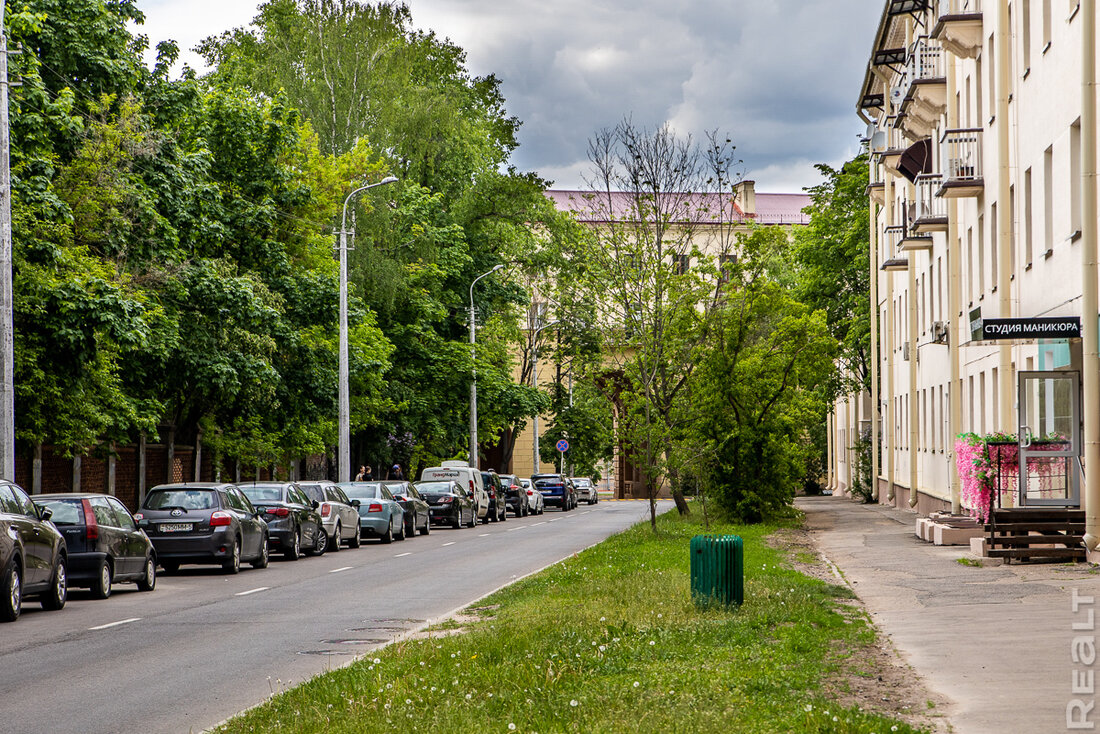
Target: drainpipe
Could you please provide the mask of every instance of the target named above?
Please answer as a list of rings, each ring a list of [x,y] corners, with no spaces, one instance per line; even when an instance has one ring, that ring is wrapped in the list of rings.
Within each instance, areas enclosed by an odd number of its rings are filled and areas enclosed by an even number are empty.
[[[956,198],[947,198],[948,227],[947,238],[948,289],[946,323],[948,327],[949,368],[948,401],[949,412],[947,453],[949,462],[949,476],[952,507],[952,514],[958,515],[962,513],[961,486],[955,454],[955,439],[962,431],[962,400],[958,319],[960,315],[961,294],[960,289],[960,276],[961,250],[958,238],[958,207]],[[955,55],[945,50],[948,107],[947,112],[947,128],[953,129],[958,127],[958,110],[955,104],[956,89],[955,68]]]
[[[892,505],[895,501],[896,489],[895,465],[897,436],[896,426],[894,380],[895,370],[895,339],[894,326],[895,322],[894,277],[892,271],[886,273],[887,292],[886,296],[887,310],[885,342],[887,353],[886,382],[886,431],[888,436],[886,458],[886,474],[888,485],[887,499]],[[885,218],[886,226],[893,226],[894,193],[893,174],[886,170],[885,175]]]
[[[1010,60],[1012,37],[1009,21],[1009,0],[1000,0],[996,33],[997,43],[997,89],[996,126],[999,170],[998,177],[998,264],[997,273],[999,297],[999,317],[1010,318],[1012,314],[1011,293],[1012,287],[1011,276],[1012,216],[1010,178],[1010,132],[1009,101],[1012,72]],[[1013,414],[1014,405],[1012,383],[1012,344],[1006,340],[999,347],[999,424],[998,429],[1008,433],[1013,431]]]
[[[1098,340],[1097,211],[1097,162],[1096,69],[1096,41],[1095,34],[1096,10],[1094,2],[1082,2],[1080,8],[1083,35],[1082,52],[1081,172],[1082,176],[1082,282],[1083,398],[1085,492],[1086,528],[1083,542],[1091,552],[1100,547],[1100,346]]]
[[[916,260],[915,253],[910,253],[908,271],[908,305],[909,389],[908,401],[909,443],[909,479],[910,491],[908,503],[911,508],[917,506],[919,424],[918,419],[918,409],[919,405],[917,385],[918,375],[917,364],[918,334],[917,301],[916,297],[917,289]]]
[[[835,442],[833,433],[834,429],[834,413],[831,409],[827,417],[827,487],[831,492],[834,488],[834,446]]]
[[[871,408],[870,412],[871,426],[872,464],[871,468],[872,498],[877,502],[879,498],[879,434],[880,430],[879,419],[879,362],[878,325],[877,316],[879,312],[878,297],[878,239],[877,208],[873,200],[869,198],[869,250],[870,351],[869,360],[871,368]],[[874,180],[875,163],[873,153],[870,157],[869,180]]]

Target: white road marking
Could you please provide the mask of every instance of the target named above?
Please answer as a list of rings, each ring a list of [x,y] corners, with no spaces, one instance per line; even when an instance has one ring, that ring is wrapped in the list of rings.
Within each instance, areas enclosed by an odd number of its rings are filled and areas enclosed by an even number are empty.
[[[478,536],[479,537],[486,537],[490,535],[489,533],[483,533]]]
[[[411,555],[413,553],[411,552],[404,552],[406,553],[397,554],[393,557],[398,558]]]
[[[236,592],[235,596],[246,596],[255,593],[261,592],[269,589],[271,587],[260,587],[246,591],[237,593]]]
[[[354,567],[346,566],[330,570],[329,573],[335,573],[343,571],[352,569]]]
[[[540,521],[542,522],[534,523],[532,526],[532,527],[542,525],[547,523],[549,521]]]
[[[138,621],[142,618],[131,618],[123,620],[88,628],[91,631],[101,630],[118,626],[137,621]]]
[[[449,546],[455,544],[456,541],[451,541],[446,543],[445,543],[440,547],[444,547]]]
[[[561,518],[557,518],[546,521],[551,523],[556,521]]]

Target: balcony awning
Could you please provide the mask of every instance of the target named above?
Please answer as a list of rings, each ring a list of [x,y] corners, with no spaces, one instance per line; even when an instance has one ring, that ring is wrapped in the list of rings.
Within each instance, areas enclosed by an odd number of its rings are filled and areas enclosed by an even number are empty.
[[[913,183],[918,175],[932,172],[932,151],[930,138],[925,138],[912,145],[903,151],[896,169],[908,180]]]

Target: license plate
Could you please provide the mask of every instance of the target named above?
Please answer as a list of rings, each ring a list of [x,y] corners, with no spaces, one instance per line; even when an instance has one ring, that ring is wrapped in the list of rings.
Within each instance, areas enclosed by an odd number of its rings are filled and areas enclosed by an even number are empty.
[[[159,527],[161,532],[165,533],[178,532],[185,532],[193,530],[193,524],[189,523],[182,523],[180,524],[161,524]]]

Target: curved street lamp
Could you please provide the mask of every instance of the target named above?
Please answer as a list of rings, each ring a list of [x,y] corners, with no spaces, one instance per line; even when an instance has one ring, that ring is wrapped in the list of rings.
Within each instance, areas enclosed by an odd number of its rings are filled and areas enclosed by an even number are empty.
[[[347,240],[348,232],[346,226],[347,211],[350,200],[358,194],[376,187],[397,182],[397,177],[388,176],[378,182],[357,188],[347,195],[344,201],[339,242],[339,323],[338,412],[338,464],[337,471],[338,481],[345,482],[350,481],[350,409],[349,386],[347,300],[348,289],[347,282]]]
[[[472,366],[472,379],[470,389],[470,458],[469,465],[475,469],[479,468],[477,429],[477,408],[476,375],[475,306],[473,296],[473,288],[479,280],[503,268],[503,264],[499,264],[474,279],[469,288],[470,296],[470,306],[469,310],[470,320],[469,324]]]
[[[555,320],[533,330],[532,347],[532,387],[537,390],[538,359],[537,342],[539,332],[547,328],[561,324],[559,320]],[[533,474],[540,474],[539,431],[539,418],[537,410],[533,418]]]

